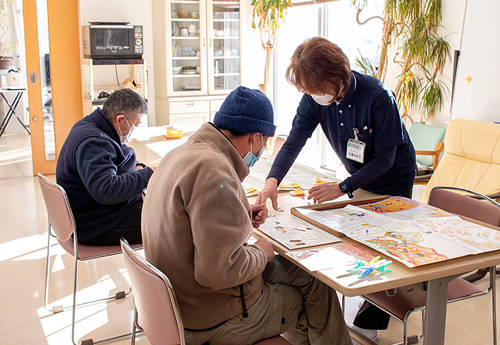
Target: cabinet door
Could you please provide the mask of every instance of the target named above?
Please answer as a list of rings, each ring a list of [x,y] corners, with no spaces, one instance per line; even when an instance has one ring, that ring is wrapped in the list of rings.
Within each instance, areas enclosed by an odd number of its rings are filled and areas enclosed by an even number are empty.
[[[241,64],[240,51],[241,45],[240,32],[240,1],[209,1],[207,3],[207,14],[208,58],[208,80],[209,94],[226,94],[241,84]]]
[[[171,26],[166,28],[167,32],[167,96],[183,96],[206,95],[206,49],[207,43],[206,36],[206,13],[204,1],[192,0],[171,0],[166,7],[166,14],[167,22]]]
[[[188,114],[169,115],[169,122],[172,126],[174,124],[190,126],[191,127],[197,129],[206,122],[209,121],[209,113],[186,113]]]

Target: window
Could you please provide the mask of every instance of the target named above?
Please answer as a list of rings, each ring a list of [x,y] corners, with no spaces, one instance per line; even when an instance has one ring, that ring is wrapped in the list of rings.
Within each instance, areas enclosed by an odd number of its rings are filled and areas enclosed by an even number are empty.
[[[348,1],[338,1],[327,4],[293,7],[289,10],[285,18],[285,23],[282,27],[277,37],[277,43],[274,53],[274,89],[275,120],[278,127],[277,134],[288,134],[298,105],[303,94],[299,92],[285,80],[285,73],[291,57],[297,46],[307,38],[318,36],[322,36],[339,45],[350,59],[351,69],[358,70],[354,62],[359,55],[358,50],[375,65],[379,62],[379,49],[382,33],[382,20],[374,19],[361,26],[356,23],[356,8],[352,7]],[[340,167],[340,161],[322,132],[319,126],[298,157],[296,162],[312,167],[322,167],[338,171]],[[361,12],[360,22],[376,15],[382,16],[383,0],[373,1]]]

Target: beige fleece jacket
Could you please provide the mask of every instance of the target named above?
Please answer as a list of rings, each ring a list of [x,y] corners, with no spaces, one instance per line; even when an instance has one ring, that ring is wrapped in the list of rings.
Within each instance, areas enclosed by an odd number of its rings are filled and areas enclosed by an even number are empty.
[[[142,215],[142,234],[146,258],[170,279],[178,300],[184,327],[190,329],[208,329],[243,312],[239,286],[244,283],[244,294],[247,309],[255,302],[262,291],[263,281],[261,275],[266,265],[266,254],[259,246],[245,244],[253,232],[251,221],[251,209],[240,181],[248,175],[249,170],[233,145],[218,129],[207,123],[191,136],[186,143],[168,153],[162,160],[149,182]]]

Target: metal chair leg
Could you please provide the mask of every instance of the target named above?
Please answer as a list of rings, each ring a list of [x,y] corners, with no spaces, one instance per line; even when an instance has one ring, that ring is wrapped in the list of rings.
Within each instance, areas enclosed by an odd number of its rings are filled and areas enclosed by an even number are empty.
[[[48,296],[50,277],[50,260],[51,236],[51,226],[49,223],[48,236],[47,248],[46,269],[45,281],[44,302],[44,308],[48,311],[52,313],[57,313],[61,312],[77,307],[104,301],[115,299],[120,299],[126,297],[131,291],[131,285],[127,292],[123,291],[117,291],[114,296],[107,297],[90,301],[80,303],[75,305],[67,306],[60,305],[58,306],[53,306],[51,310],[48,306]]]
[[[492,310],[493,330],[493,345],[497,345],[497,335],[496,314],[496,266],[493,266],[489,268],[490,276],[490,282],[492,298]]]

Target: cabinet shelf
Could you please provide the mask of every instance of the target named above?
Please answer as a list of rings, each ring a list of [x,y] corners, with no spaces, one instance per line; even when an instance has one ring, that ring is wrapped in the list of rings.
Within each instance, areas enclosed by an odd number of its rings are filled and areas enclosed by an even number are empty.
[[[201,38],[198,36],[171,36],[172,40],[198,40]]]
[[[172,57],[172,60],[200,60],[200,57]]]
[[[215,37],[212,39],[217,40],[232,39],[240,39],[240,37],[238,36],[225,36],[221,37]]]
[[[199,19],[189,18],[171,18],[172,23],[173,22],[177,22],[181,21],[186,22],[199,22]]]
[[[173,1],[169,1],[173,4],[199,4],[199,0],[171,0]]]
[[[214,60],[221,59],[238,59],[241,57],[239,56],[214,56]]]
[[[214,77],[218,77],[231,76],[238,76],[241,74],[239,73],[217,73],[219,74],[214,74]]]
[[[238,22],[241,20],[239,19],[213,19],[213,22]]]
[[[176,74],[178,75],[173,75],[173,78],[186,78],[199,77],[202,75],[198,74]]]
[[[136,83],[140,85],[135,91],[141,95],[147,101],[147,97],[146,61],[143,59],[118,59],[102,60],[83,58],[81,62],[83,105],[84,114],[90,114],[97,107],[103,105],[106,99],[99,99],[98,96],[101,91],[105,91],[111,93],[115,90],[120,89],[120,84],[124,81],[126,77],[133,77]],[[115,78],[118,78],[117,74],[120,74],[121,79],[115,83]],[[95,75],[100,77],[96,80],[94,79]],[[102,83],[103,81],[111,83]],[[95,82],[98,80],[101,82]]]

